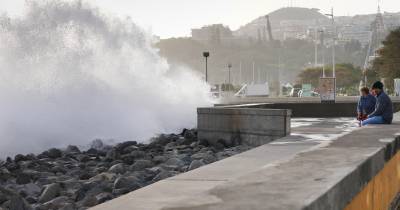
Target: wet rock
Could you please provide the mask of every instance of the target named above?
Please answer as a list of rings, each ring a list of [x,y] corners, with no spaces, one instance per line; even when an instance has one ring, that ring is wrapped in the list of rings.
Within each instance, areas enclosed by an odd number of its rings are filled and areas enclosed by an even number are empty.
[[[61,188],[60,184],[56,183],[52,183],[54,184],[47,185],[43,191],[39,199],[40,204],[41,203],[45,203],[53,199],[59,195],[61,190]]]
[[[133,146],[137,145],[137,142],[135,141],[129,141],[121,143],[120,143],[115,146],[115,148],[118,152],[122,154],[126,154],[127,153],[123,153],[125,148],[130,147],[128,146]]]
[[[9,204],[9,209],[12,210],[30,210],[32,209],[28,203],[27,203],[25,199],[24,199],[19,196],[14,195],[14,196],[11,197]]]
[[[126,177],[121,177],[116,179],[114,183],[114,189],[127,189],[130,191],[140,188],[140,182],[138,178],[134,176],[128,176]]]
[[[78,147],[72,145],[62,150],[52,148],[37,156],[33,155],[16,155],[14,159],[9,158],[5,161],[0,161],[0,183],[11,189],[4,189],[0,184],[0,206],[8,210],[11,205],[18,209],[29,208],[29,205],[36,210],[62,209],[67,210],[86,209],[160,180],[165,179],[186,171],[195,169],[209,163],[246,151],[249,147],[235,146],[236,142],[220,142],[216,145],[211,146],[205,141],[198,141],[196,130],[185,129],[180,135],[172,134],[165,134],[153,139],[150,144],[139,144],[133,141],[123,142],[114,146],[106,145],[100,140],[93,141],[87,151],[80,151]],[[10,197],[14,197],[13,203]]]
[[[114,182],[116,180],[117,176],[115,173],[112,173],[104,172],[102,173],[97,175],[89,179],[89,182],[94,182],[99,181],[103,182],[101,181]]]
[[[110,161],[116,160],[119,159],[120,155],[115,149],[111,149],[113,150],[109,150],[106,155],[105,160]]]
[[[12,175],[8,169],[6,168],[0,168],[0,181],[5,181],[11,178],[12,176]]]
[[[100,204],[110,200],[113,199],[113,195],[111,193],[105,192],[103,193],[101,193],[95,196],[96,200],[97,198],[97,203]]]
[[[62,207],[58,210],[76,210],[77,209],[73,203],[68,203],[66,204]]]
[[[76,155],[75,157],[78,161],[83,162],[87,162],[91,160],[91,159],[88,155],[82,154],[78,154],[80,155]]]
[[[38,199],[37,198],[32,196],[29,196],[24,199],[30,204],[34,204],[38,202]]]
[[[193,161],[192,161],[188,169],[188,170],[192,170],[200,167],[205,165],[203,161],[201,160],[195,160]]]
[[[119,164],[114,165],[110,167],[108,171],[112,173],[118,174],[122,174],[125,173],[125,167],[123,163],[119,163]]]
[[[155,182],[171,177],[177,174],[176,172],[167,171],[165,170],[161,170],[161,172],[156,175],[153,179],[152,181]]]
[[[29,158],[21,154],[17,154],[14,158],[15,163],[16,162],[25,161],[31,160]]]
[[[50,158],[54,159],[62,157],[62,151],[58,149],[54,148],[52,148],[48,150],[39,155],[39,158]]]
[[[8,200],[7,195],[6,197],[6,193],[5,195],[4,193],[0,191],[0,205],[4,203],[4,202]]]
[[[153,165],[152,161],[148,160],[137,160],[134,164],[129,167],[129,170],[132,171],[140,171],[145,169],[148,168],[152,167]]]
[[[165,163],[167,165],[174,165],[179,167],[183,167],[185,164],[185,162],[180,159],[176,158],[172,158],[168,159]]]
[[[65,153],[72,154],[77,154],[81,153],[80,149],[76,146],[72,145],[70,145],[65,149]]]
[[[213,152],[205,152],[203,153],[197,153],[191,156],[192,159],[197,160],[203,160],[204,163],[207,164],[215,162],[217,160],[215,156],[211,153]]]
[[[89,195],[90,196],[86,196],[82,201],[83,202],[81,202],[84,207],[92,207],[98,204],[98,201],[95,196]]]
[[[28,195],[32,195],[36,196],[40,194],[41,190],[41,188],[37,185],[33,183],[30,183],[26,184],[22,186],[21,186],[19,190],[24,192]]]
[[[152,140],[152,144],[156,144],[165,145],[171,142],[173,140],[167,135],[163,134],[159,136],[160,137],[154,138]]]
[[[146,152],[138,150],[137,151],[133,151],[129,154],[134,158],[136,159],[145,158],[146,156]]]
[[[60,196],[60,197],[55,198],[47,202],[42,205],[42,208],[49,209],[59,209],[68,204],[71,202],[68,197],[64,196]]]
[[[122,151],[123,154],[127,154],[132,152],[135,151],[139,150],[139,147],[138,147],[134,145],[130,145],[132,146],[125,147]]]
[[[160,156],[155,156],[153,159],[153,161],[157,164],[163,163],[164,162],[168,160],[168,158],[164,156],[158,155]]]
[[[31,182],[31,177],[27,174],[23,173],[19,173],[17,176],[17,179],[14,181],[18,184],[27,184]]]

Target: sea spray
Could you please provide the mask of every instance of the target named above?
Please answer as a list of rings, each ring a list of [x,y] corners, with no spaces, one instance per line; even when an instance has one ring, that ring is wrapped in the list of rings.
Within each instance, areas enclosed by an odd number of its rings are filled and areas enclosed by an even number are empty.
[[[144,141],[157,133],[177,131],[182,128],[195,126],[196,107],[210,105],[208,87],[197,74],[185,68],[171,69],[165,59],[161,58],[152,46],[153,42],[152,37],[133,23],[129,18],[122,19],[106,16],[97,9],[80,1],[55,1],[27,1],[27,10],[23,16],[16,18],[11,18],[6,15],[0,16],[0,157],[21,153],[37,152],[50,147],[61,147],[70,144],[84,145],[96,138],[107,139]]]

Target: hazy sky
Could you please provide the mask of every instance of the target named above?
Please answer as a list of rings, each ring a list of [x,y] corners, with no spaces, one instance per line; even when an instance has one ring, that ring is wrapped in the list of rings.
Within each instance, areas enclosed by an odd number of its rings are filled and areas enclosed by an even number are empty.
[[[242,25],[247,23],[257,17],[282,7],[289,6],[289,0],[84,0],[97,6],[108,13],[120,16],[131,16],[135,22],[163,38],[174,36],[186,36],[190,35],[190,29],[194,27],[199,27],[203,25],[217,23],[222,23],[231,27],[231,29],[236,29]],[[293,0],[292,5],[301,7],[318,8],[324,13],[329,12],[331,7],[333,6],[337,15],[348,15],[374,13],[377,9],[378,0]],[[23,10],[25,0],[0,0],[0,12],[6,11],[10,14],[15,15],[21,14]],[[400,0],[381,0],[382,11],[393,12],[400,12]]]

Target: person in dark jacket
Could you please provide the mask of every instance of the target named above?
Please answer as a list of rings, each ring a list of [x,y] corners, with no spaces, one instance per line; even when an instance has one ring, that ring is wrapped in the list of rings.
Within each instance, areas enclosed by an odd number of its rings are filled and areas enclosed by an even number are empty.
[[[369,114],[370,114],[373,112],[374,112],[376,104],[376,98],[372,95],[370,94],[369,89],[370,88],[364,87],[360,89],[360,98],[358,102],[357,108],[357,112],[358,116],[357,119],[360,121],[366,120]]]
[[[362,122],[363,127],[364,126],[370,124],[391,124],[393,119],[393,106],[392,102],[390,98],[383,90],[383,85],[382,83],[378,81],[373,84],[372,89],[372,94],[376,96],[377,100],[374,112],[368,115],[368,119]]]

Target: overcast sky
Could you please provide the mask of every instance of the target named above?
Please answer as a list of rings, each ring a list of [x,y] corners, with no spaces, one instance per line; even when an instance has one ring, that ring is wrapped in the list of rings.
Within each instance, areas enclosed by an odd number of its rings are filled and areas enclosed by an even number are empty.
[[[289,0],[83,0],[91,3],[96,6],[109,13],[123,17],[130,15],[135,22],[163,38],[175,36],[186,36],[190,35],[190,29],[194,27],[199,27],[203,25],[217,23],[222,23],[231,27],[231,29],[236,29],[242,25],[247,23],[255,18],[275,10],[289,5]],[[292,6],[296,6],[312,8],[319,8],[324,13],[328,13],[333,5],[336,15],[349,15],[375,13],[377,9],[378,0],[293,0]],[[0,0],[0,12],[7,12],[12,15],[18,15],[22,14],[25,0]],[[382,11],[393,12],[400,12],[400,0],[382,0]]]

